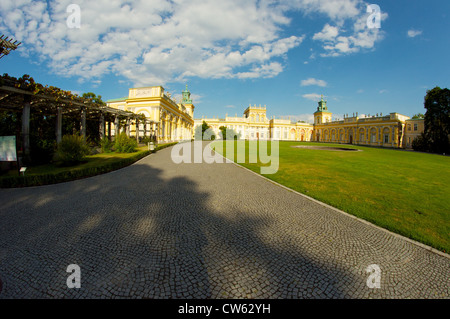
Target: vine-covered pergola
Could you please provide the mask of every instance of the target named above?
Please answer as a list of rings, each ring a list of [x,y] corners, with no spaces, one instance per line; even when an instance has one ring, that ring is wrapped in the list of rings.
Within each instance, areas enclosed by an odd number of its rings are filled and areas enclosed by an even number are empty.
[[[2,34],[0,37],[0,59],[5,56],[9,54],[12,51],[16,50],[21,43],[22,42],[19,42]]]
[[[30,154],[30,116],[31,112],[38,112],[44,116],[56,116],[55,131],[56,142],[59,143],[62,138],[62,121],[64,117],[79,118],[80,127],[79,131],[82,136],[86,138],[86,120],[93,120],[98,121],[99,135],[99,139],[107,138],[112,139],[111,131],[112,123],[114,126],[114,135],[119,134],[121,127],[130,137],[130,125],[136,124],[136,138],[139,142],[139,124],[144,124],[144,136],[147,135],[146,128],[148,124],[155,124],[143,115],[108,107],[103,103],[94,102],[92,98],[84,98],[73,94],[69,91],[65,91],[55,87],[42,85],[34,82],[32,78],[26,75],[18,79],[4,74],[0,79],[0,110],[3,110],[21,113],[21,137],[20,142],[24,157],[28,158]]]

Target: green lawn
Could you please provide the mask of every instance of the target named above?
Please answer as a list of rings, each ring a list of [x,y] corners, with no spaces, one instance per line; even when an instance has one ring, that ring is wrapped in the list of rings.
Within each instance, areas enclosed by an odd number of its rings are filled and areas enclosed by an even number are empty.
[[[264,175],[270,179],[375,224],[446,252],[450,252],[450,158],[438,155],[412,152],[408,151],[344,145],[346,147],[360,149],[360,152],[340,152],[321,150],[293,148],[292,145],[303,145],[338,146],[334,144],[291,142],[279,142],[279,170],[274,174]],[[249,163],[247,153],[246,162],[240,164],[260,174],[261,163]],[[217,141],[213,145],[218,146],[221,141]],[[219,153],[225,153],[218,148]]]

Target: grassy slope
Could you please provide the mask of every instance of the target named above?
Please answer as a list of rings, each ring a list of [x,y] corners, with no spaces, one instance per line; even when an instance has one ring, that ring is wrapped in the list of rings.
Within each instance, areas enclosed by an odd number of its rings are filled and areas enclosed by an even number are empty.
[[[445,251],[450,252],[450,158],[437,155],[387,149],[353,146],[349,146],[363,150],[362,152],[335,152],[323,150],[300,149],[291,147],[305,143],[293,142],[280,142],[280,164],[278,172],[267,177],[281,184],[385,228]],[[247,162],[242,165],[258,173],[260,164],[251,164]],[[325,145],[323,144],[306,143],[307,145]]]

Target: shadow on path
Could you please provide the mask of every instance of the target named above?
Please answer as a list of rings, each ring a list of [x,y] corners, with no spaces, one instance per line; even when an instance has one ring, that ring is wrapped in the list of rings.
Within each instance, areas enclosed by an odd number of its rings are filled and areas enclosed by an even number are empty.
[[[0,277],[4,281],[0,298],[239,298],[345,298],[354,296],[348,287],[361,280],[343,269],[314,260],[302,250],[300,244],[286,241],[277,221],[262,209],[243,209],[225,199],[220,207],[211,206],[211,194],[191,179],[175,174],[173,170],[182,168],[171,165],[163,169],[154,164],[150,157],[131,166],[112,173],[73,182],[34,188],[10,190],[0,190]],[[81,269],[81,289],[68,289],[65,283],[69,274],[65,271],[69,264],[78,264]],[[211,181],[211,189],[221,185]]]

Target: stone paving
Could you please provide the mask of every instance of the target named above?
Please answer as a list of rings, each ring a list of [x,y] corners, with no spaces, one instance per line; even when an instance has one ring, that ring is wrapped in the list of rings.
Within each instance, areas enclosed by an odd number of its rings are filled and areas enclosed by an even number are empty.
[[[320,204],[272,183],[234,164],[174,164],[171,160],[171,147],[151,155],[131,166],[108,174],[67,183],[32,188],[0,190],[0,279],[2,283],[0,298],[310,298],[449,298],[450,258]],[[78,264],[81,270],[81,288],[68,289],[66,282],[69,275],[66,271],[69,264]],[[380,267],[380,288],[369,288],[366,268],[373,263]]]

